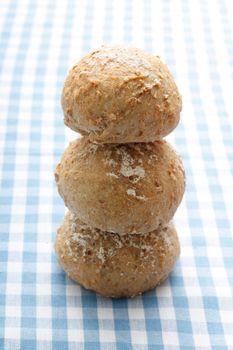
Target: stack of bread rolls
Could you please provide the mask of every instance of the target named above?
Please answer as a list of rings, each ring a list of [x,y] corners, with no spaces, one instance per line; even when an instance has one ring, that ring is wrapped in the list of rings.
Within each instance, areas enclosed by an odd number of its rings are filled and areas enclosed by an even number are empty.
[[[178,124],[182,105],[181,98],[175,83],[166,65],[158,57],[135,48],[109,47],[104,46],[90,53],[72,68],[65,82],[62,97],[65,124],[84,136],[70,143],[55,170],[55,177],[59,192],[69,210],[58,230],[55,247],[60,263],[70,277],[85,287],[105,296],[114,297],[132,297],[154,287],[166,278],[172,269],[180,251],[180,246],[175,227],[171,222],[177,208],[181,201],[185,188],[185,174],[181,160],[171,145],[162,138],[170,133]]]

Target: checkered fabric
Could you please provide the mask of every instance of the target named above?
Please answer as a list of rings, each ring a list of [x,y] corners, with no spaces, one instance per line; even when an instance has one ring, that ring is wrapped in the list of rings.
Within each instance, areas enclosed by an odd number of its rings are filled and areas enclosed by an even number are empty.
[[[95,349],[107,350],[120,349],[233,349],[233,303],[232,296],[233,274],[233,177],[233,4],[231,0],[144,0],[117,0],[17,1],[13,0],[0,2],[0,194],[0,349],[8,350],[23,349],[58,350]],[[74,284],[64,273],[57,261],[53,247],[57,227],[61,221],[65,210],[54,183],[53,170],[68,142],[78,136],[64,126],[60,102],[61,89],[68,70],[81,56],[103,43],[120,44],[135,46],[160,55],[173,73],[183,97],[182,119],[178,127],[168,138],[182,156],[187,174],[187,187],[184,199],[176,214],[175,220],[182,247],[182,253],[170,277],[157,289],[130,300],[114,300],[103,298]]]

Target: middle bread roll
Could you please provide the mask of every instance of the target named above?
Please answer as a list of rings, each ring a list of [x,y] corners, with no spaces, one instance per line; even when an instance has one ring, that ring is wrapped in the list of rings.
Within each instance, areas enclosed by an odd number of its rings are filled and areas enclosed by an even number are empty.
[[[66,205],[80,220],[93,227],[106,231],[115,232],[119,234],[125,234],[144,233],[152,231],[167,224],[172,218],[183,196],[185,185],[185,174],[181,160],[169,143],[163,140],[150,143],[134,143],[122,145],[115,145],[109,144],[99,145],[90,143],[85,137],[71,142],[65,151],[55,171],[55,178],[58,186],[58,190]]]

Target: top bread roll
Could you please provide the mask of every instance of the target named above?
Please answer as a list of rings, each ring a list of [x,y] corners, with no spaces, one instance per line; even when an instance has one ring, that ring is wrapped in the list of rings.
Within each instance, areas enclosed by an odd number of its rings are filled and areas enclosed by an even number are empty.
[[[90,141],[98,143],[115,143],[148,142],[160,139],[170,133],[178,125],[182,104],[181,97],[172,76],[167,67],[158,57],[135,48],[127,48],[118,46],[112,47],[104,46],[87,55],[72,68],[65,82],[61,100],[64,113],[64,121],[67,126],[83,135],[88,135]]]

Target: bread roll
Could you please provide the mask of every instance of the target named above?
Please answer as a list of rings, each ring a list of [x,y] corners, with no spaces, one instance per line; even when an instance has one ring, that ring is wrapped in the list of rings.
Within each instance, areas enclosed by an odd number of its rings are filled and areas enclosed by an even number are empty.
[[[171,132],[178,125],[182,104],[181,97],[172,76],[167,67],[158,57],[135,48],[128,48],[118,46],[112,47],[104,46],[87,55],[72,68],[65,82],[61,100],[64,113],[64,123],[73,130],[89,136],[90,141],[98,143],[114,143],[149,142],[162,138]]]
[[[65,217],[58,231],[55,246],[56,251],[61,265],[70,278],[84,286],[85,288],[93,290],[104,296],[111,297],[131,297],[141,293],[154,287],[166,278],[173,267],[180,251],[179,241],[174,226],[170,224],[166,227],[157,231],[139,235],[126,235],[122,236],[115,234],[94,229],[79,221],[74,215],[69,212]]]
[[[65,151],[55,171],[55,177],[59,192],[68,208],[82,221],[91,226],[106,231],[115,232],[119,234],[129,234],[150,232],[167,224],[172,218],[182,198],[185,187],[185,176],[181,160],[169,143],[163,140],[152,143],[138,143],[123,145],[113,145],[109,144],[99,145],[90,143],[85,137],[71,142]]]

